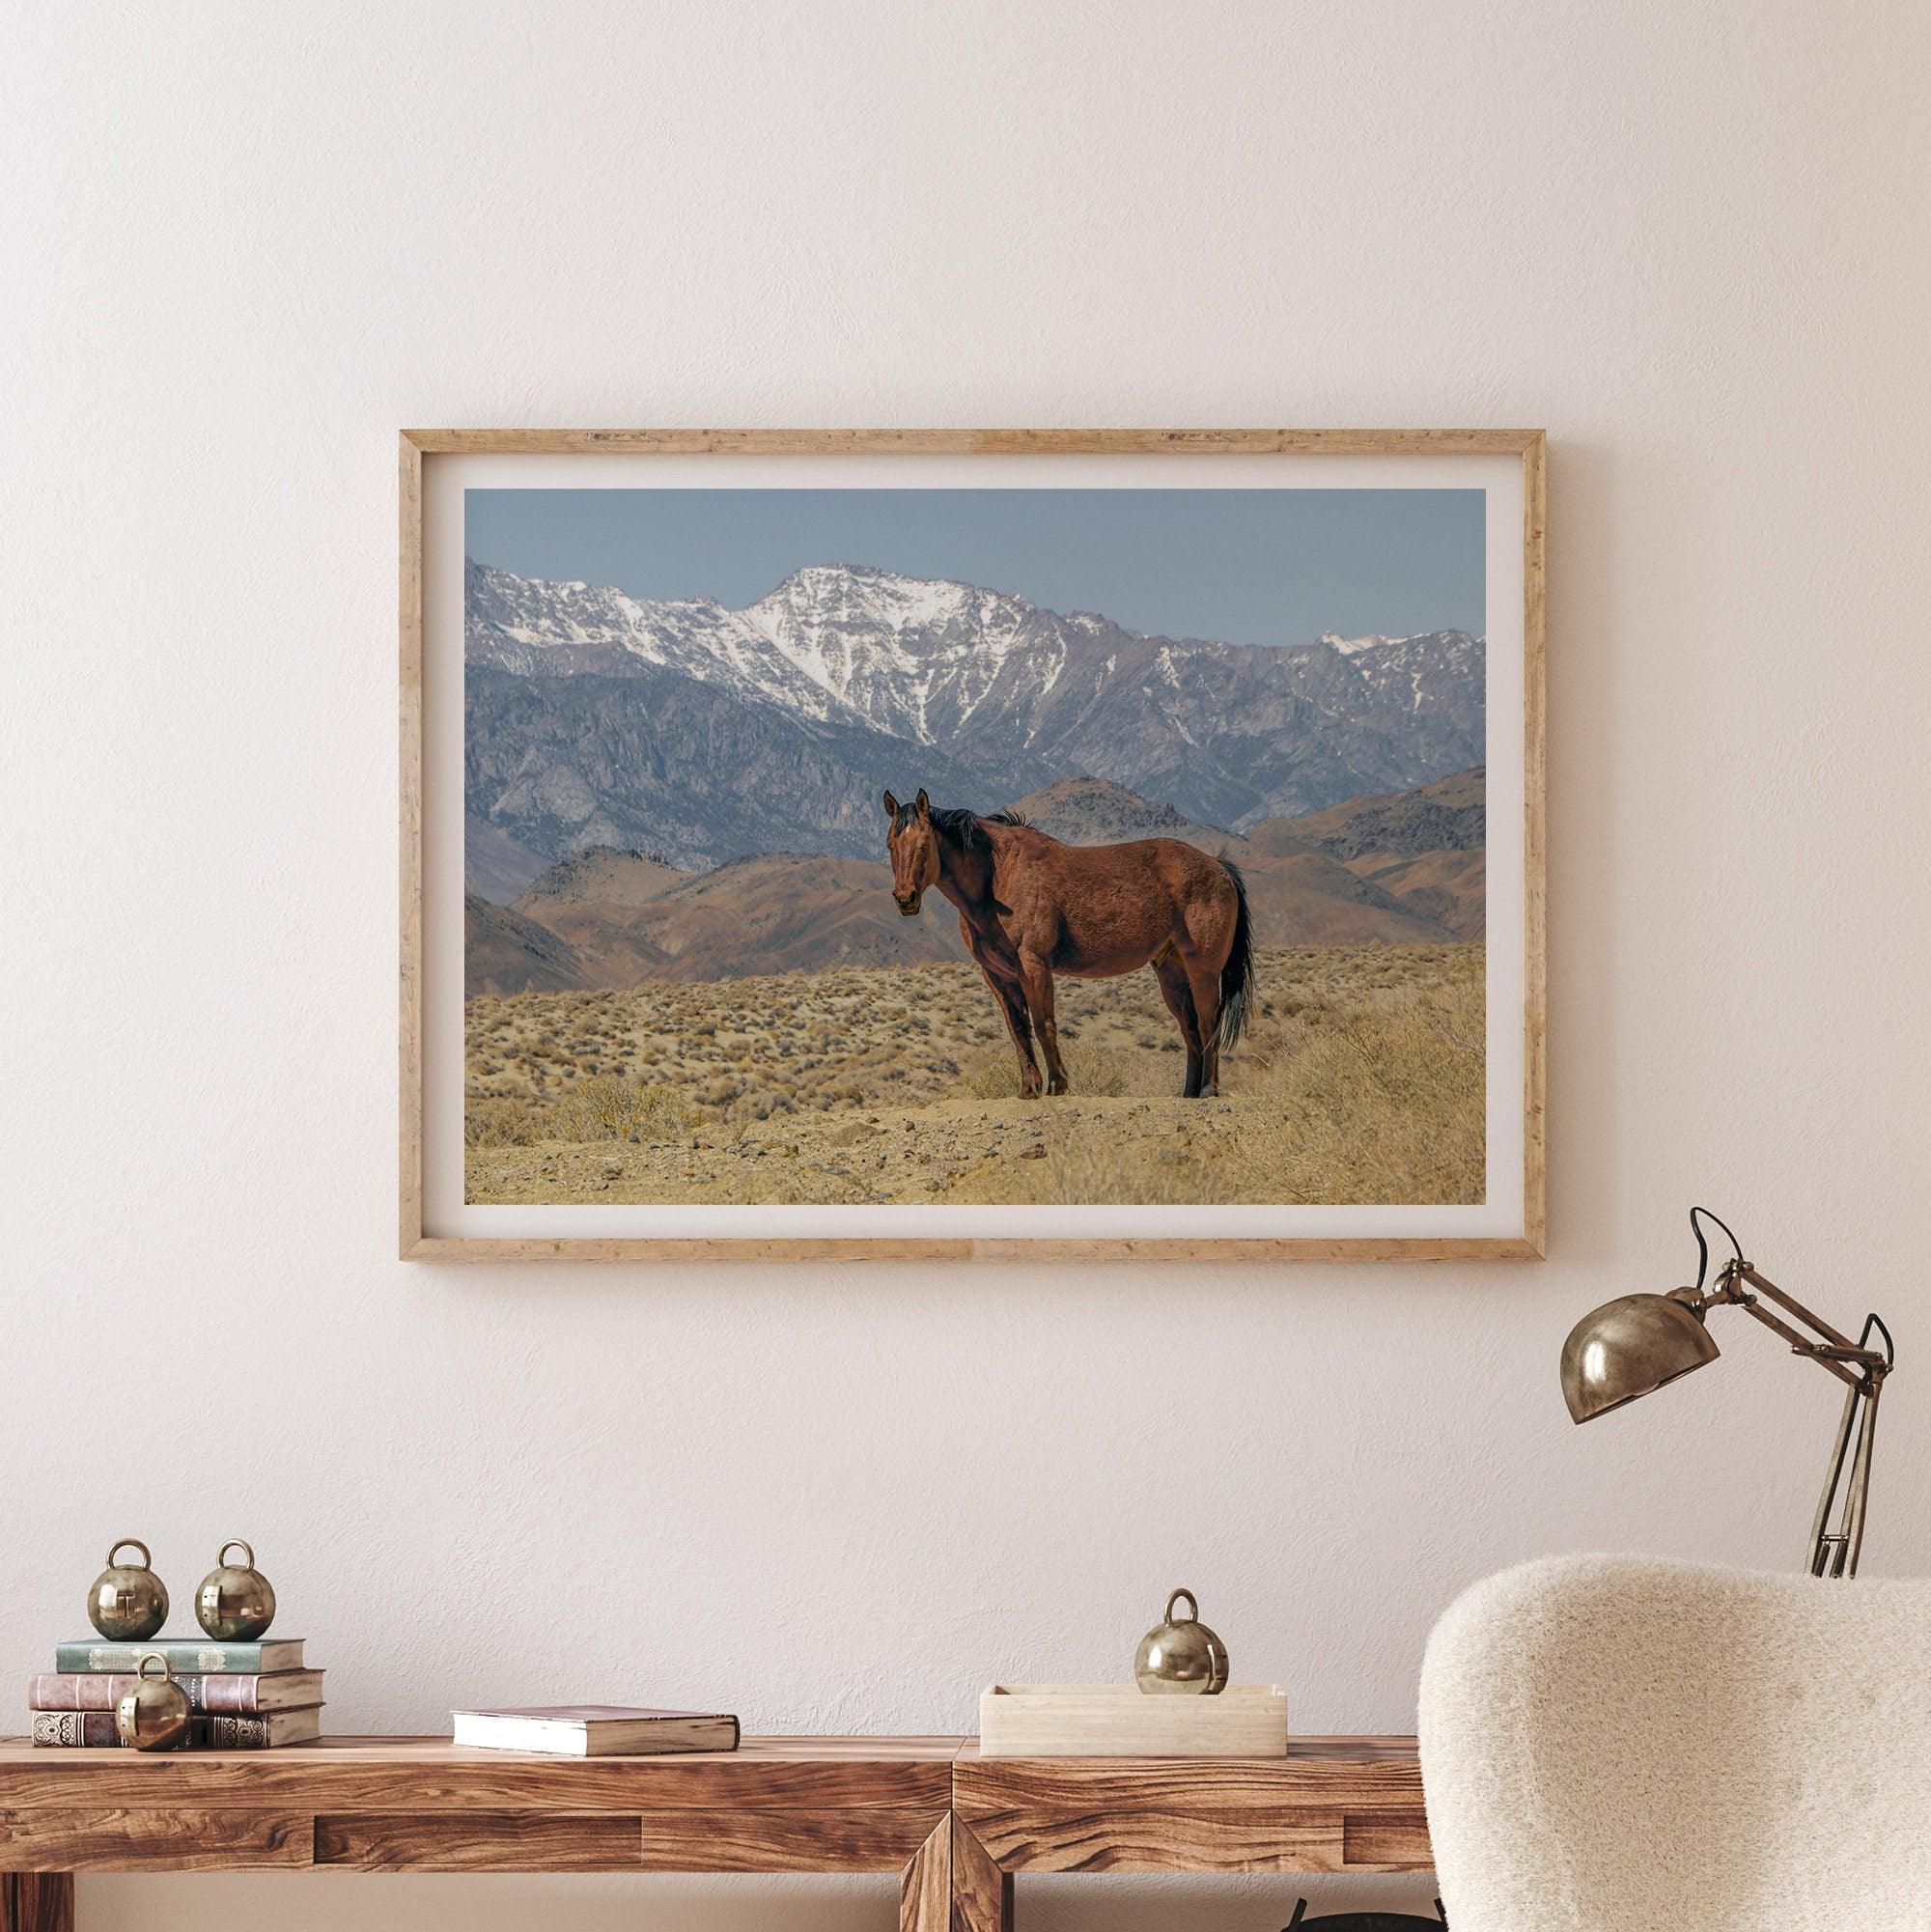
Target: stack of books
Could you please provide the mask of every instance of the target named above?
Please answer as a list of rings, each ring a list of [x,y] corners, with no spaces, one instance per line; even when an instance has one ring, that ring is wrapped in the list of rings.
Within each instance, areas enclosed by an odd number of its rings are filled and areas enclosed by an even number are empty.
[[[112,1643],[97,1638],[58,1644],[54,1670],[35,1676],[28,1694],[34,1745],[86,1748],[120,1746],[115,1713],[122,1694],[132,1686],[143,1657],[165,1657],[194,1714],[182,1749],[265,1749],[311,1742],[320,1735],[323,1671],[304,1667],[304,1640],[269,1638],[254,1642],[221,1642],[204,1638]]]

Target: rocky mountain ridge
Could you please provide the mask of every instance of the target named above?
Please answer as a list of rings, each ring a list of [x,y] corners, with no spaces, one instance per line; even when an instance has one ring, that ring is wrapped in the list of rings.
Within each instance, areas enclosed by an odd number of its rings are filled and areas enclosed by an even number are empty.
[[[869,850],[872,806],[885,784],[976,806],[1084,773],[1169,801],[1187,822],[1238,829],[1270,817],[1313,812],[1358,794],[1407,789],[1476,763],[1483,757],[1485,654],[1481,640],[1456,630],[1273,647],[1142,635],[1094,613],[1056,614],[1005,592],[840,564],[807,568],[741,611],[706,600],[642,601],[611,588],[531,579],[471,561],[465,579],[467,809],[515,848],[495,854],[498,879],[515,876],[515,852],[548,860],[598,843],[647,848],[687,866],[783,845],[857,857]]]

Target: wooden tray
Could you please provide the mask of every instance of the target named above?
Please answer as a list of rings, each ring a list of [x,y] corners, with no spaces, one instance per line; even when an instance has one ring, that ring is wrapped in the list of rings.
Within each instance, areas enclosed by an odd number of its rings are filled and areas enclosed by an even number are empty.
[[[1218,1694],[1146,1694],[1134,1685],[993,1685],[981,1694],[980,1746],[982,1756],[1285,1757],[1287,1750],[1287,1699],[1276,1685],[1230,1685]]]

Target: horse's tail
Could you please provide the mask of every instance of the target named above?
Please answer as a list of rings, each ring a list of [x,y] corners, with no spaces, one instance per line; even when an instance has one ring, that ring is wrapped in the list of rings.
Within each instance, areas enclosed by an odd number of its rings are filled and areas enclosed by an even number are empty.
[[[1254,969],[1250,914],[1245,887],[1241,872],[1231,860],[1219,860],[1233,884],[1238,907],[1231,946],[1220,975],[1220,995],[1217,1033],[1218,1050],[1231,1050],[1244,1030],[1254,992]]]

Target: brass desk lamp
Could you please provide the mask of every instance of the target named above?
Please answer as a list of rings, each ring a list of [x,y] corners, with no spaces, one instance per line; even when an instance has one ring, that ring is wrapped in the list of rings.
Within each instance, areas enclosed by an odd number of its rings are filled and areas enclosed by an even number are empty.
[[[1696,1285],[1667,1295],[1641,1293],[1613,1299],[1581,1320],[1569,1334],[1561,1353],[1561,1382],[1571,1418],[1581,1424],[1717,1359],[1720,1352],[1705,1324],[1710,1307],[1738,1305],[1789,1343],[1793,1353],[1812,1359],[1848,1386],[1824,1491],[1814,1518],[1809,1556],[1810,1574],[1834,1578],[1855,1577],[1863,1537],[1879,1396],[1895,1356],[1890,1332],[1875,1313],[1868,1314],[1856,1345],[1761,1274],[1745,1257],[1731,1229],[1707,1210],[1693,1207],[1691,1218],[1700,1253]],[[1723,1231],[1734,1251],[1706,1294],[1709,1247],[1700,1223],[1706,1218]],[[1810,1340],[1764,1303],[1773,1303],[1819,1337]],[[1835,1527],[1830,1526],[1848,1460],[1849,1477]],[[1870,1347],[1873,1333],[1882,1338],[1882,1353]]]

